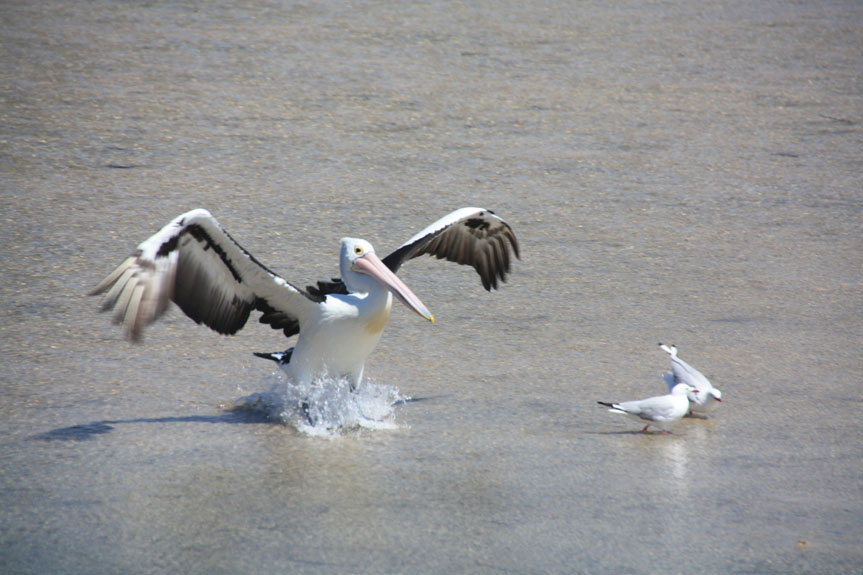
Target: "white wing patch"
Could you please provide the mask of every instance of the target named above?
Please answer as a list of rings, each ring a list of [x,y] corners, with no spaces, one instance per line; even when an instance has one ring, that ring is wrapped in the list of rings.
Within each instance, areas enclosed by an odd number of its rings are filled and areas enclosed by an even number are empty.
[[[137,250],[92,290],[91,294],[105,293],[102,304],[102,310],[114,309],[114,320],[124,326],[127,336],[135,342],[141,338],[144,327],[158,319],[172,300],[192,319],[224,334],[233,334],[244,326],[252,310],[260,310],[273,326],[297,333],[301,319],[311,313],[318,302],[266,268],[234,241],[230,236],[206,210],[193,210],[178,217],[138,246]]]

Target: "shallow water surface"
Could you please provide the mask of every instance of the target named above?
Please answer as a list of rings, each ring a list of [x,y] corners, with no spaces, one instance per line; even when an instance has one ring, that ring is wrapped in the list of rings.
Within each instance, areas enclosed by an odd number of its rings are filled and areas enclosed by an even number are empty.
[[[863,374],[863,211],[861,207],[863,10],[858,2],[508,3],[222,3],[69,2],[0,4],[0,215],[0,343],[5,364],[0,376],[0,570],[4,573],[859,573],[863,567],[863,453],[859,412]],[[381,343],[366,365],[366,406],[344,428],[322,432],[254,407],[281,382],[272,365],[251,355],[288,348],[282,334],[252,321],[237,337],[219,337],[173,310],[133,346],[85,294],[141,241],[184,210],[205,206],[259,260],[299,286],[336,274],[339,237],[364,237],[385,254],[438,217],[468,204],[490,208],[514,226],[523,254],[501,291],[486,294],[473,271],[428,258],[413,260],[399,274],[435,314],[434,326],[396,304]],[[723,390],[724,403],[711,419],[682,421],[669,436],[639,433],[640,426],[595,404],[662,394],[668,359],[657,342],[677,343],[682,356]],[[337,394],[349,411],[361,400]]]

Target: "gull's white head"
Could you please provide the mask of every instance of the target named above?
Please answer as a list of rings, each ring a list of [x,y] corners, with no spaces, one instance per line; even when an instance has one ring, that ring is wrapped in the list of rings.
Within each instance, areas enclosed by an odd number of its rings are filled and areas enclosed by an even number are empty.
[[[677,383],[671,391],[671,395],[679,396],[680,395],[686,395],[691,392],[695,393],[699,390],[685,383]]]

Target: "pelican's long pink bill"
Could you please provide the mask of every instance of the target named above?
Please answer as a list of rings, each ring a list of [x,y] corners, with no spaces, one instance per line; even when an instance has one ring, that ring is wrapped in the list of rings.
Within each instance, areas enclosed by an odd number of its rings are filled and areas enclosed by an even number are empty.
[[[372,251],[353,261],[352,269],[366,274],[376,279],[400,300],[403,304],[434,324],[434,317],[421,301],[377,256]]]

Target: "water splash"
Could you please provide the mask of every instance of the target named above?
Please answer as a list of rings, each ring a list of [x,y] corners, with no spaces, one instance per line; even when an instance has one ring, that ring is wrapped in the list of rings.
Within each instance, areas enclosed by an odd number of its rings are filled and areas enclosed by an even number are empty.
[[[329,438],[334,438],[365,429],[398,429],[395,406],[407,402],[410,398],[402,395],[397,387],[377,384],[364,379],[355,390],[351,391],[349,382],[343,378],[321,377],[310,385],[302,386],[289,381],[285,373],[279,369],[263,379],[264,388],[269,387],[271,391],[251,394],[237,401],[234,408],[264,413],[269,418],[291,426],[306,435]]]

